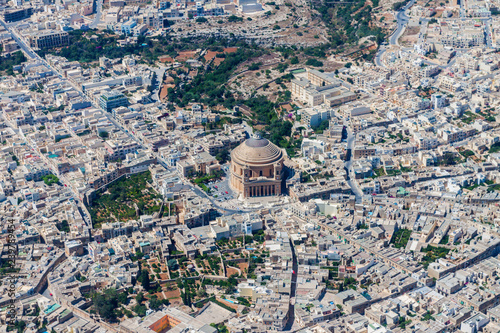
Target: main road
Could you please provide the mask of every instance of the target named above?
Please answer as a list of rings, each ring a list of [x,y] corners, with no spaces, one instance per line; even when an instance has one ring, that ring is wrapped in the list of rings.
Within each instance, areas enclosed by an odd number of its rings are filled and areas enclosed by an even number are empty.
[[[296,254],[293,243],[291,237],[289,240],[292,254],[292,271],[290,291],[289,298],[290,298],[289,305],[288,316],[289,314],[288,320],[284,328],[284,331],[288,331],[292,330],[295,319],[295,313],[296,291],[297,285],[298,267],[298,263]]]
[[[355,175],[354,170],[352,164],[352,152],[354,151],[355,143],[355,133],[348,129],[347,134],[347,153],[346,160],[344,166],[347,173],[347,182],[356,198],[356,202],[360,202],[362,198],[363,194],[362,190],[360,189],[359,185],[355,179]]]
[[[96,0],[96,13],[93,21],[92,22],[89,26],[89,28],[93,29],[97,28],[97,27],[100,22],[101,17],[102,13],[103,0]]]
[[[157,68],[152,68],[152,71],[156,72],[155,73],[155,79],[153,83],[154,88],[151,95],[151,99],[155,102],[156,102],[160,100],[160,91],[163,81],[167,67],[161,66]]]
[[[39,58],[37,54],[28,46],[26,44],[18,34],[12,24],[7,24],[7,23],[1,19],[0,20],[0,24],[10,33],[12,37],[20,47],[26,54],[29,58],[35,59]]]
[[[403,32],[407,24],[410,19],[406,14],[406,10],[408,10],[415,2],[415,0],[411,0],[401,9],[397,12],[396,17],[397,23],[397,27],[393,34],[391,36],[388,42],[392,45],[398,45],[398,40],[401,35]]]
[[[406,26],[410,18],[406,15],[406,11],[415,3],[415,0],[411,0],[401,9],[396,13],[395,17],[397,21],[397,25],[396,29],[389,38],[389,45],[398,45],[398,41]],[[375,64],[380,67],[384,67],[383,63],[381,62],[381,58],[383,54],[386,50],[384,45],[381,45],[375,57]]]

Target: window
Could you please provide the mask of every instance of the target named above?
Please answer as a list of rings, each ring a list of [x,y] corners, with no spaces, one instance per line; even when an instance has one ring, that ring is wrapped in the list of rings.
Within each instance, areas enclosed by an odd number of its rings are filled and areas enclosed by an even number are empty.
[[[260,176],[264,175],[262,173],[262,171],[263,170],[259,171],[259,176]]]

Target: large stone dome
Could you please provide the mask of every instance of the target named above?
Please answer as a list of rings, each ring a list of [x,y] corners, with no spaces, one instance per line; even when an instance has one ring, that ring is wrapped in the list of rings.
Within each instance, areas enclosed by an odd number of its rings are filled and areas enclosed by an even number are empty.
[[[282,183],[284,154],[282,150],[275,145],[259,135],[254,135],[252,138],[248,139],[233,150],[231,154],[231,173],[230,186],[244,198],[280,195]]]
[[[255,135],[248,139],[233,150],[232,154],[231,152],[232,159],[237,159],[241,163],[252,165],[263,165],[273,163],[283,158],[283,153],[281,149],[268,140],[263,138],[259,135]]]

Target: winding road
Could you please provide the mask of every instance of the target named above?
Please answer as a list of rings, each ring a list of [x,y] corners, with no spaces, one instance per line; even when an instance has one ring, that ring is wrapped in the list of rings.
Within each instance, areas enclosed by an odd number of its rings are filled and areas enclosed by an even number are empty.
[[[407,24],[410,19],[411,18],[406,15],[406,10],[408,10],[415,2],[415,0],[412,0],[406,4],[402,9],[397,12],[396,17],[397,23],[397,27],[393,34],[391,35],[389,39],[389,43],[392,45],[398,45],[398,40],[404,31]]]
[[[406,10],[408,10],[415,2],[415,0],[411,0],[401,9],[396,13],[395,17],[397,21],[397,27],[396,29],[389,38],[389,45],[399,45],[398,41],[405,29],[407,24],[410,19],[406,14]],[[381,58],[386,49],[383,44],[379,49],[378,53],[375,57],[375,64],[380,67],[385,67],[381,61]]]

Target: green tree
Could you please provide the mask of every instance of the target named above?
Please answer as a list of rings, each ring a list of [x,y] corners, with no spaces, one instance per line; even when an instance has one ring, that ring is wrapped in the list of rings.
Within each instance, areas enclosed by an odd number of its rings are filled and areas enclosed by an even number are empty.
[[[118,293],[117,299],[120,304],[127,304],[128,302],[128,294],[127,292],[123,292],[119,294]]]
[[[140,304],[145,300],[144,295],[142,292],[139,292],[135,298],[136,302],[139,304]]]
[[[145,270],[145,269],[141,271],[140,277],[140,281],[143,288],[147,291],[149,291],[150,287],[150,278],[148,270]]]
[[[217,152],[216,159],[221,163],[219,164],[223,164],[225,163],[229,160],[230,156],[229,150],[227,149],[222,149],[218,154]]]
[[[144,317],[146,314],[147,309],[146,308],[144,305],[137,304],[133,309],[134,312],[140,317]]]
[[[448,152],[444,154],[443,153],[442,158],[443,164],[448,165],[452,165],[456,164],[456,162],[455,157],[453,153]]]
[[[98,313],[100,317],[107,321],[113,322],[116,320],[117,314],[116,310],[119,308],[119,298],[116,289],[106,289],[102,294],[98,293],[94,293],[92,296],[94,310]]]
[[[174,271],[178,269],[179,267],[178,263],[176,259],[171,259],[167,261],[167,263],[169,270]]]
[[[197,292],[198,293],[196,293],[199,298],[203,298],[207,297],[208,294],[207,293],[205,289],[204,288],[200,288]]]
[[[309,58],[306,62],[305,64],[308,66],[321,67],[323,66],[323,62],[322,62],[318,60],[313,58]]]
[[[0,57],[0,72],[4,72],[8,75],[14,75],[13,66],[16,66],[21,64],[22,63],[27,61],[26,57],[24,55],[21,51],[16,51],[9,56],[7,57]]]
[[[164,304],[161,299],[160,301],[156,295],[153,295],[149,300],[149,308],[156,311],[157,310]]]
[[[51,186],[59,182],[59,178],[52,174],[50,174],[43,177],[42,178],[42,179],[46,185]]]
[[[313,127],[313,129],[315,132],[315,133],[319,134],[323,133],[323,131],[329,128],[329,120],[324,120],[317,126]]]
[[[21,320],[20,321],[16,321],[14,325],[13,324],[13,328],[15,331],[16,329],[18,333],[23,333],[26,327],[26,322],[25,322]],[[8,326],[9,330],[12,326]]]
[[[59,228],[59,231],[69,233],[70,231],[69,224],[67,220],[62,220]]]
[[[405,3],[404,1],[400,2],[397,2],[393,4],[393,10],[398,11],[402,8],[404,7]]]
[[[232,15],[228,17],[228,22],[242,22],[243,20],[244,19],[235,15]]]

